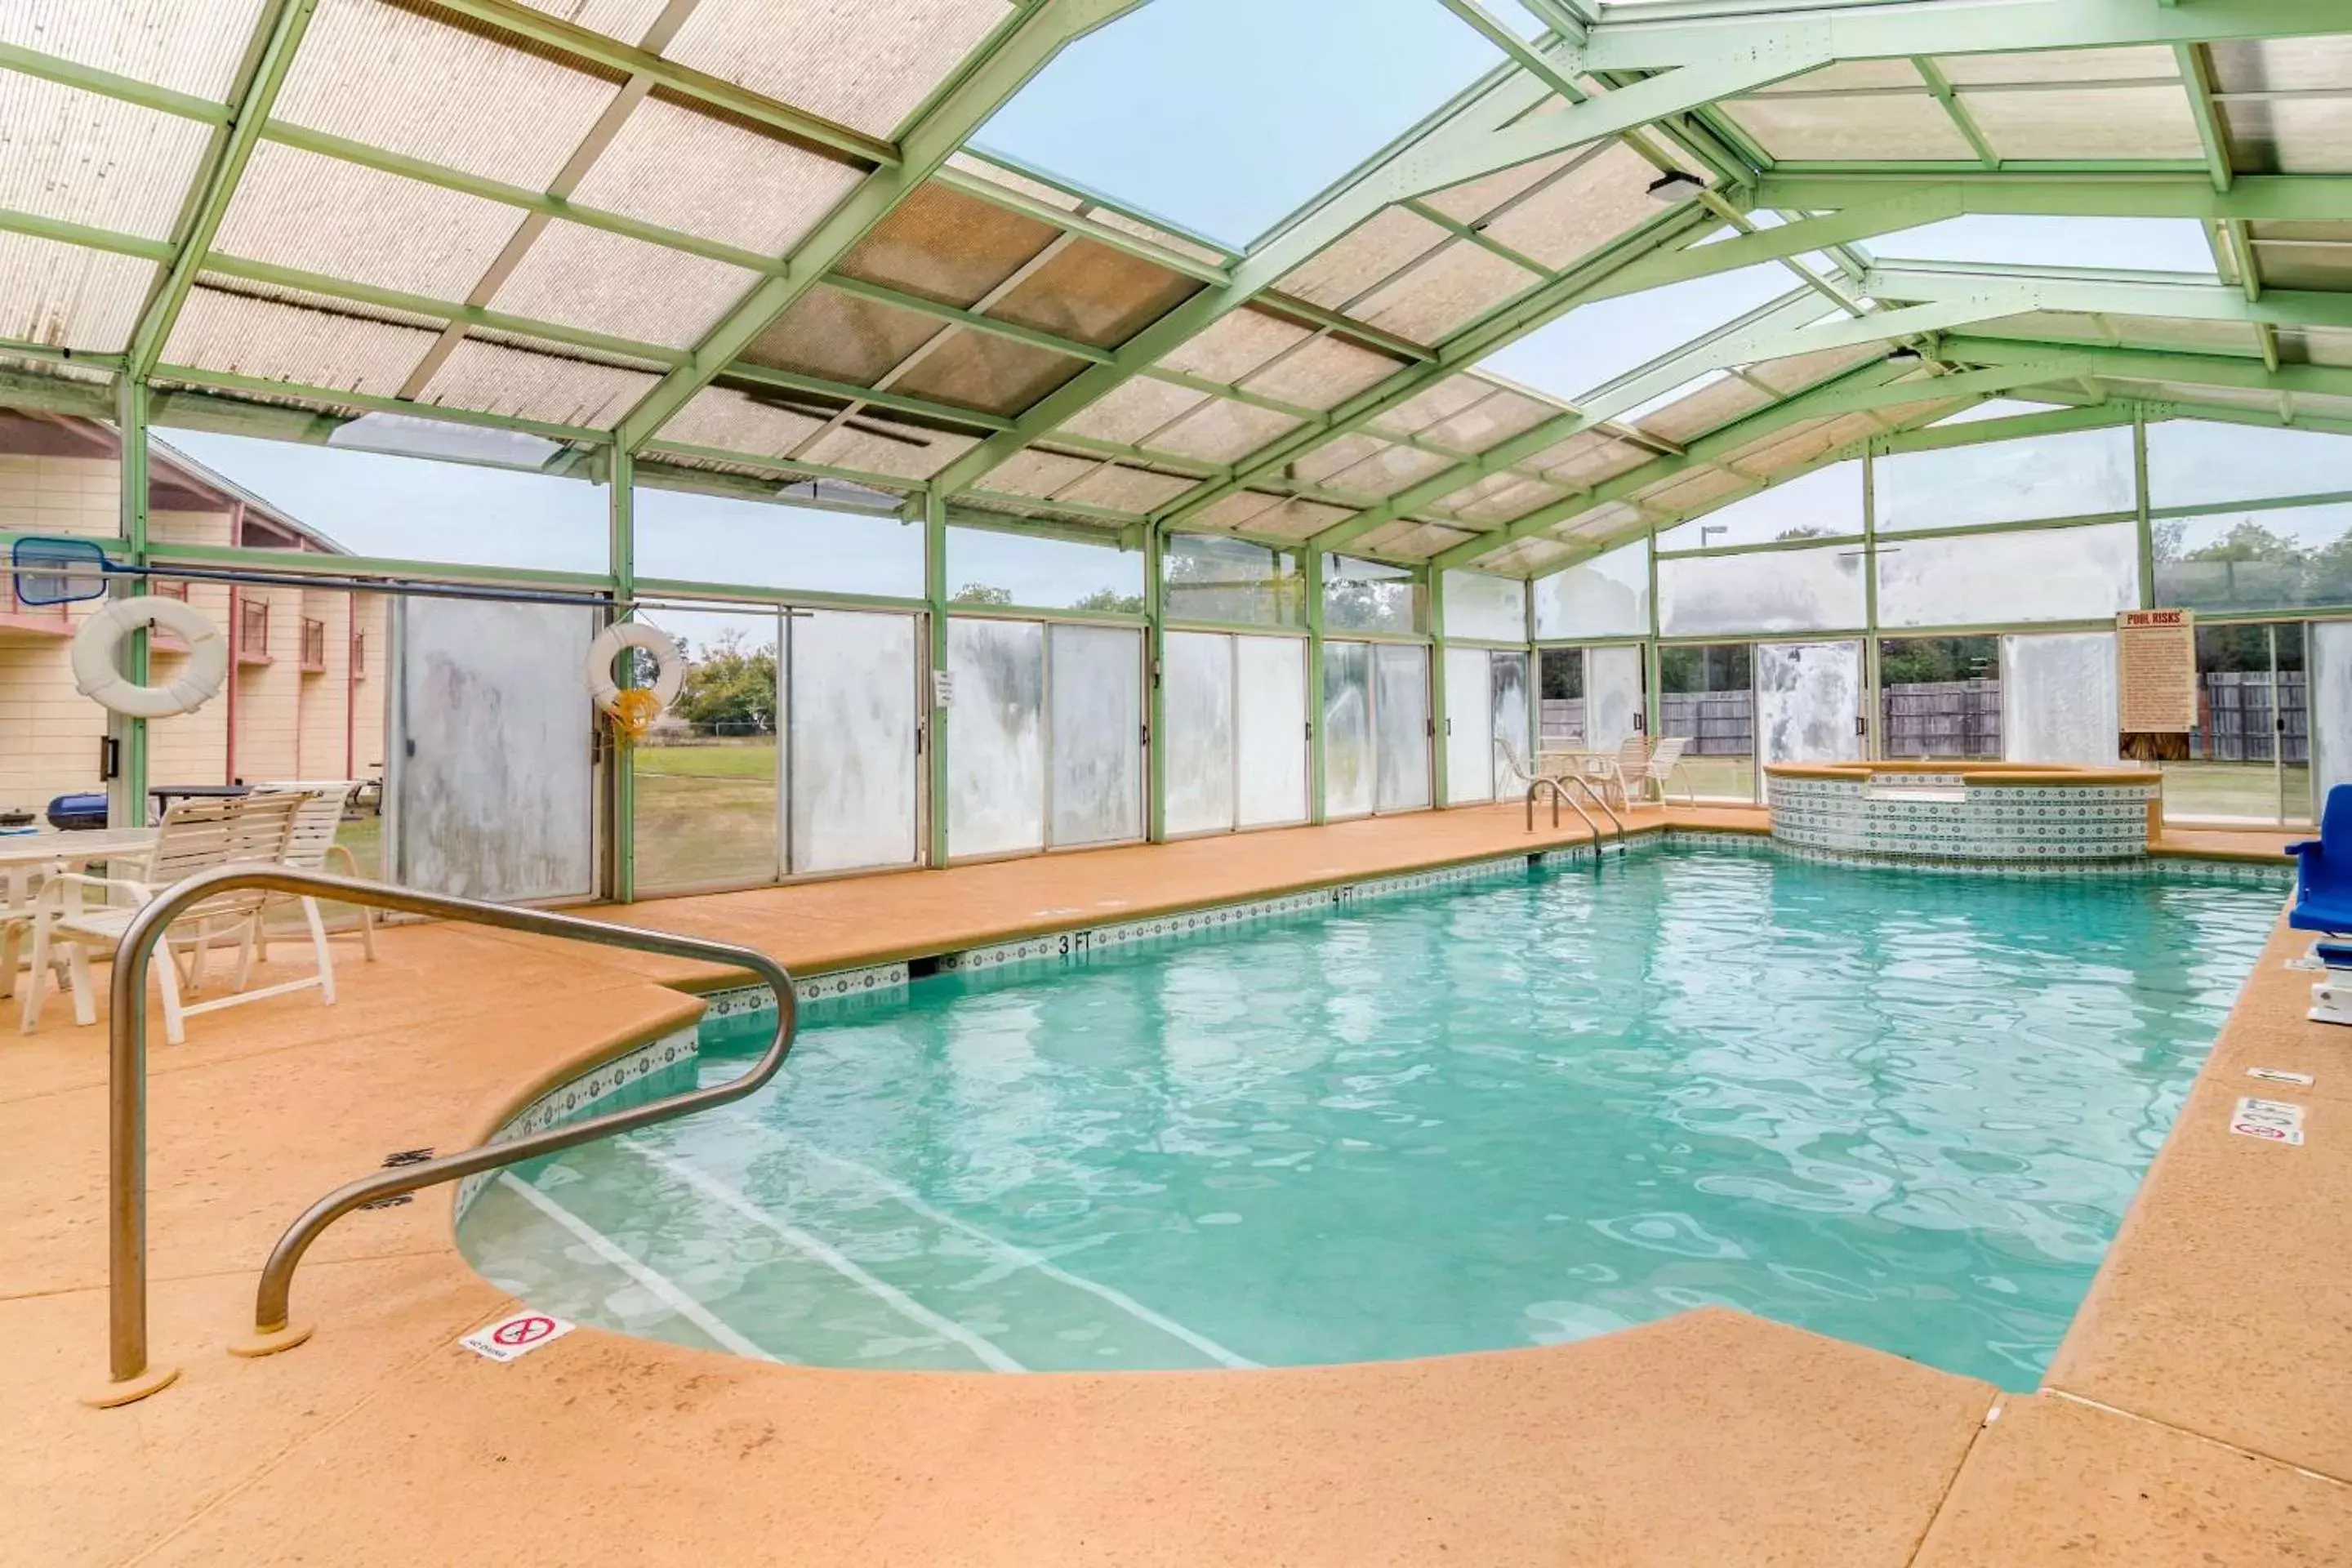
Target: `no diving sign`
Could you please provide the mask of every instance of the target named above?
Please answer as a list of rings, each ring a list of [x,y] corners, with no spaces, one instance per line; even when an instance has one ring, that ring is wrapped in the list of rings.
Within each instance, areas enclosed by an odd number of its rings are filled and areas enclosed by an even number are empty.
[[[2232,1133],[2292,1146],[2304,1144],[2304,1108],[2295,1103],[2248,1097],[2238,1100],[2229,1128]]]
[[[572,1331],[574,1323],[542,1313],[525,1311],[516,1313],[463,1337],[458,1343],[484,1357],[500,1363],[511,1362]]]

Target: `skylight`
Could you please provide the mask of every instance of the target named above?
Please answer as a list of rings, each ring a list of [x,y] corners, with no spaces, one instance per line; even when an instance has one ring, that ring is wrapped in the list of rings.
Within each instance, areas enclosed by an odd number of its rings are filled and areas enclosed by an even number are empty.
[[[2022,216],[1969,216],[1885,235],[1866,242],[1864,248],[1879,258],[1997,265],[2107,268],[2214,274],[2214,258],[2201,224],[2189,219]]]
[[[1157,0],[1068,47],[982,129],[972,142],[1239,247],[1264,232],[1502,60],[1501,53],[1433,0]]]
[[[1487,357],[1482,367],[1571,402],[1789,292],[1797,281],[1778,264],[1765,263],[1587,305]]]

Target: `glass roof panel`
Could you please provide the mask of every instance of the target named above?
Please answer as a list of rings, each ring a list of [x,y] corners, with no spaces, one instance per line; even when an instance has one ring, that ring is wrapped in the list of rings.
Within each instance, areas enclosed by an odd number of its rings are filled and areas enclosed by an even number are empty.
[[[948,165],[957,172],[1018,193],[1034,202],[1148,241],[1197,261],[1220,266],[1232,258],[1235,251],[1197,235],[1181,232],[1165,217],[1145,218],[1121,208],[1109,198],[1095,193],[1079,194],[1013,167],[1008,155],[1002,153],[983,154],[973,149],[951,154]]]
[[[163,353],[165,363],[393,397],[440,334],[435,326],[380,321],[349,307],[297,303],[200,286],[191,289]]]
[[[1352,229],[1280,279],[1276,287],[1284,292],[1330,310],[1343,310],[1412,263],[1448,242],[1448,230],[1402,207],[1389,207]]]
[[[1722,105],[1723,111],[1769,154],[1778,159],[1821,161],[1901,159],[1937,161],[1974,161],[1977,153],[1937,99],[1924,91],[1916,94],[1889,94],[1857,97],[1765,96],[1732,100]]]
[[[285,266],[334,278],[455,302],[466,300],[528,216],[515,207],[274,143],[257,144],[215,238],[214,253]]]
[[[1463,325],[1541,282],[1542,277],[1468,241],[1456,241],[1415,265],[1359,303],[1349,313],[1367,324],[1418,342],[1434,344]]]
[[[1415,0],[1153,0],[1067,47],[984,127],[977,142],[1230,244],[1249,241],[1504,58],[1491,44],[1443,7]]]
[[[658,374],[588,361],[551,344],[532,346],[469,337],[458,342],[423,392],[421,401],[558,424],[601,429],[612,428],[659,381]]]
[[[226,102],[267,0],[175,0],[141,5],[95,3],[91,0],[12,0],[0,6],[0,41],[220,102]]]
[[[1958,100],[1998,154],[2012,159],[2202,159],[2203,145],[2187,92],[2176,83],[2144,86],[2019,90],[1968,89]]]
[[[277,119],[534,190],[548,189],[617,94],[617,77],[541,51],[515,47],[488,32],[450,26],[418,9],[381,0],[320,0],[274,108]]]
[[[1116,346],[1143,329],[1202,287],[1193,279],[1092,240],[1079,239],[1066,247],[987,310],[988,315],[1101,347]]]
[[[0,232],[0,337],[106,354],[125,349],[160,269],[150,262],[16,233]]]
[[[169,237],[202,168],[213,128],[198,121],[14,72],[0,71],[0,206],[148,238]]]
[[[1013,10],[1003,0],[866,0],[852,5],[831,0],[700,0],[664,51],[667,58],[879,138],[893,138],[901,123]]]
[[[720,315],[759,280],[759,275],[728,264],[672,250],[627,237],[557,220],[548,225],[495,294],[491,303],[501,311],[676,348],[691,347]]]
[[[1050,246],[1061,232],[1049,224],[929,181],[918,188],[859,242],[835,268],[843,274],[959,307],[971,306]]]
[[[750,124],[687,107],[656,92],[636,105],[572,191],[572,198],[583,204],[769,256],[781,256],[808,233],[863,178],[861,168],[810,151]]]
[[[1876,257],[2000,265],[2098,268],[2214,274],[2213,256],[2202,225],[2192,219],[2019,216],[1970,216],[1887,234],[1864,242],[1868,252]]]
[[[1557,395],[1576,399],[1789,292],[1790,276],[1778,266],[1765,263],[1585,305],[1483,360],[1481,366]]]
[[[1843,462],[1825,467],[1771,486],[1658,536],[1657,545],[1664,550],[1690,550],[1811,538],[1860,535],[1863,531],[1863,466],[1858,462]]]

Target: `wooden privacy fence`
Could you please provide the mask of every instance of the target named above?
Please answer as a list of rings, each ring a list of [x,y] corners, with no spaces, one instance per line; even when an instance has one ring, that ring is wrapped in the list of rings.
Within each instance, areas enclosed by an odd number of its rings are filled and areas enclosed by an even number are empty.
[[[2201,678],[2200,727],[2191,734],[2190,755],[2200,760],[2228,762],[2272,762],[2275,743],[2278,760],[2295,765],[2309,761],[2308,689],[2305,671],[2278,671],[2274,712],[2271,673],[2260,672],[2210,672]]]
[[[2000,686],[1996,679],[1904,684],[1881,689],[1883,755],[1895,759],[1925,757],[1995,758],[2001,756]]]

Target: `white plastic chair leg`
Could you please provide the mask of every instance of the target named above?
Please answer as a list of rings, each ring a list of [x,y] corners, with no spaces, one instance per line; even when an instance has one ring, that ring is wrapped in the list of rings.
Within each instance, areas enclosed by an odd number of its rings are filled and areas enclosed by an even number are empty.
[[[257,946],[261,949],[266,963],[266,939],[263,935],[263,921],[258,914],[245,923],[240,944],[240,954],[236,984],[236,992],[242,993],[249,984]]]
[[[161,986],[166,1040],[171,1045],[182,1045],[184,1040],[183,1005],[177,970],[166,953],[164,963],[153,967]]]
[[[44,988],[48,984],[51,943],[47,921],[36,922],[27,987],[20,1005],[20,1034],[30,1035],[38,1023]]]
[[[201,993],[214,931],[209,921],[199,921],[193,947],[187,981],[188,990],[192,993]],[[168,963],[169,934],[167,932],[163,944]]]
[[[0,1000],[14,996],[19,944],[23,933],[21,924],[12,921],[0,929]]]
[[[79,940],[68,942],[68,963],[75,1018],[78,1026],[86,1027],[96,1024],[94,992],[90,975],[87,946]]]
[[[337,999],[331,956],[322,918],[316,900],[307,896],[301,899],[302,909],[310,932],[324,1005],[333,1005]]]

